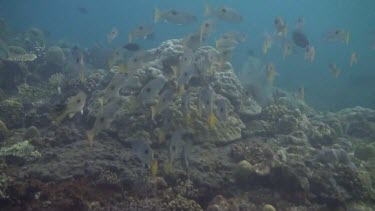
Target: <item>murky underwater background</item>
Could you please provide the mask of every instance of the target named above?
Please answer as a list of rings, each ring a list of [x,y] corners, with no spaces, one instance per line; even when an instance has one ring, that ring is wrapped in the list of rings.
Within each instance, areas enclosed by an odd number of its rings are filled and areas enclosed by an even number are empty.
[[[253,51],[255,55],[265,62],[274,62],[277,66],[279,74],[276,81],[277,86],[292,92],[301,86],[305,87],[306,99],[308,103],[321,110],[336,110],[357,105],[375,108],[375,91],[373,84],[375,77],[374,49],[375,31],[373,21],[375,17],[374,2],[370,0],[358,1],[345,0],[319,1],[277,0],[255,1],[212,1],[213,4],[219,4],[229,5],[237,9],[244,18],[243,23],[237,24],[220,23],[217,29],[216,37],[225,30],[236,30],[249,34],[249,39],[235,51],[232,62],[236,69],[240,69],[247,58],[249,51]],[[182,9],[192,13],[203,20],[205,3],[201,0],[185,1],[178,1],[166,0],[162,1],[132,0],[123,1],[119,0],[105,1],[49,1],[45,0],[25,1],[20,0],[8,1],[2,0],[0,10],[2,15],[13,28],[18,31],[26,31],[31,25],[50,32],[50,40],[68,40],[82,47],[89,47],[96,43],[105,43],[105,36],[114,25],[121,31],[118,39],[113,42],[112,46],[122,45],[127,39],[127,32],[132,28],[141,23],[153,23],[153,11],[155,7]],[[271,50],[269,55],[262,55],[263,32],[274,32],[273,21],[275,16],[282,16],[291,28],[299,17],[303,17],[305,21],[304,30],[313,44],[316,48],[316,61],[312,64],[307,64],[303,60],[303,53],[299,52],[284,61],[281,55],[282,49],[278,48]],[[142,41],[142,45],[146,48],[156,47],[163,40],[181,37],[199,28],[199,22],[188,26],[174,26],[164,23],[155,25],[155,39]],[[328,43],[322,38],[325,32],[338,28],[347,30],[351,33],[350,45],[346,46],[341,43]],[[326,65],[331,62],[336,62],[343,70],[343,74],[337,79],[330,76]],[[349,64],[350,55],[353,51],[357,52],[360,58],[359,64],[350,69]],[[87,8],[88,13],[83,15],[76,10],[80,7]],[[213,45],[215,35],[209,40]]]

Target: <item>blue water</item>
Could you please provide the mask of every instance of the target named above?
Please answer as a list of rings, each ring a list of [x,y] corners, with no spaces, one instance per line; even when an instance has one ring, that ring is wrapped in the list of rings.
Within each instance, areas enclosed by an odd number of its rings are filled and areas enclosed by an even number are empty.
[[[358,105],[375,108],[375,50],[370,49],[375,41],[375,1],[371,0],[354,1],[350,0],[267,0],[257,1],[253,0],[227,1],[211,1],[212,5],[227,5],[236,9],[243,15],[245,22],[238,24],[220,23],[210,41],[214,45],[214,40],[219,34],[228,30],[237,30],[247,33],[249,37],[248,41],[236,49],[232,62],[236,69],[240,69],[248,56],[247,51],[251,49],[264,63],[273,62],[276,66],[279,75],[274,82],[276,86],[292,92],[301,86],[305,87],[306,102],[322,110],[334,110]],[[153,22],[153,11],[155,7],[162,9],[173,8],[186,11],[198,16],[200,21],[204,20],[204,11],[205,1],[199,0],[166,0],[160,1],[136,0],[0,0],[0,16],[4,17],[9,25],[16,31],[25,31],[32,26],[40,28],[50,33],[49,40],[66,40],[83,47],[89,47],[97,43],[105,43],[106,35],[114,26],[118,28],[120,33],[118,38],[111,45],[115,47],[126,43],[128,31],[139,24]],[[291,56],[286,60],[282,60],[282,49],[274,46],[266,56],[261,53],[264,32],[274,33],[273,21],[276,16],[282,16],[292,29],[298,17],[304,17],[305,21],[304,30],[317,51],[315,61],[312,65],[304,60],[302,51]],[[179,38],[198,29],[199,23],[186,26],[177,26],[165,23],[159,23],[154,26],[156,35],[154,39],[150,40],[139,41],[142,46],[147,48],[156,47],[163,41],[173,38]],[[325,32],[336,28],[348,30],[352,34],[349,47],[342,43],[329,43],[323,40],[322,36]],[[336,63],[343,71],[339,78],[334,78],[329,72],[327,66],[331,62]],[[349,57],[354,50],[359,54],[359,63],[351,68],[349,66]],[[82,14],[78,12],[79,7],[87,8],[88,14]]]

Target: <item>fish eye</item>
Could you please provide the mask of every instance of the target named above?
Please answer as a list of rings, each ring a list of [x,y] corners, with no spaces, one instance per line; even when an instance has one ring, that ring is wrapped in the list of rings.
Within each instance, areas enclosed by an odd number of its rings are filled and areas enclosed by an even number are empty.
[[[222,8],[221,10],[224,14],[227,10],[225,8]]]
[[[76,61],[76,63],[79,63],[79,58],[77,58]]]
[[[139,29],[142,30],[143,30],[143,26],[139,26]]]
[[[206,104],[209,105],[209,101],[207,99]]]
[[[81,101],[81,99],[79,99],[75,102],[80,103]]]
[[[102,117],[98,120],[102,123],[103,123],[105,119],[103,118],[105,117]]]
[[[176,147],[174,146],[172,146],[172,150],[175,151],[176,149]]]
[[[340,30],[336,30],[335,33],[335,34],[339,34],[340,32]]]
[[[185,71],[184,76],[187,76],[189,74],[186,72]]]
[[[150,92],[151,90],[151,88],[146,88],[146,92]]]
[[[150,153],[149,152],[149,150],[147,149],[143,152],[146,154]]]
[[[209,23],[205,23],[205,27],[208,28],[210,24]]]
[[[134,57],[133,62],[137,62],[138,60],[139,59],[135,58]]]
[[[172,15],[177,15],[177,11],[173,10],[172,12],[171,10]]]

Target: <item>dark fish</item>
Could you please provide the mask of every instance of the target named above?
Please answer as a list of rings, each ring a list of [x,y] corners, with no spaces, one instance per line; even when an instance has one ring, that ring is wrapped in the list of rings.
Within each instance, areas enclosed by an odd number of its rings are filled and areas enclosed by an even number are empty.
[[[302,48],[307,48],[305,47],[309,46],[309,42],[307,37],[306,36],[302,31],[298,30],[294,30],[292,34],[292,39],[294,43],[298,46]]]
[[[88,14],[88,12],[87,8],[83,7],[78,7],[77,9],[80,14]]]
[[[136,51],[140,50],[140,46],[138,44],[134,43],[127,43],[127,44],[123,46],[123,48],[129,51]]]

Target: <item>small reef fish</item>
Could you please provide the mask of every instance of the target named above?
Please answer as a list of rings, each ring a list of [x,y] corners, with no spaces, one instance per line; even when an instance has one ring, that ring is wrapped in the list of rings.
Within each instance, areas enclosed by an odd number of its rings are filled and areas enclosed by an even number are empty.
[[[190,63],[183,65],[180,71],[180,75],[178,79],[177,78],[178,92],[177,90],[178,95],[180,95],[184,92],[185,88],[185,87],[189,82],[191,78],[197,75],[197,69],[195,65],[195,64],[190,62]]]
[[[85,15],[88,14],[88,9],[85,7],[77,7],[77,11],[81,14]]]
[[[324,34],[324,38],[326,41],[333,42],[343,42],[347,45],[349,45],[350,39],[350,33],[347,31],[340,29],[334,29],[336,30],[329,31]]]
[[[84,80],[84,69],[85,71],[84,55],[82,51],[78,47],[74,47],[72,50],[72,54],[74,59],[74,70],[78,72],[80,77],[80,81],[83,82]]]
[[[148,51],[142,50],[136,52],[128,58],[126,58],[125,65],[127,72],[132,73],[138,69],[138,68],[142,68],[146,62],[150,60],[152,56]]]
[[[307,37],[301,30],[297,29],[295,30],[293,30],[292,35],[292,39],[294,43],[298,46],[302,48],[305,48],[309,46],[310,45],[309,41]]]
[[[222,121],[226,121],[228,118],[228,108],[226,99],[222,98],[215,101],[216,106],[215,113],[218,120]]]
[[[122,47],[125,49],[129,51],[136,52],[134,51],[138,51],[142,48],[136,43],[131,43],[131,42],[126,44]]]
[[[102,100],[103,105],[108,103],[107,102],[113,98],[118,97],[120,97],[119,91],[120,91],[124,84],[125,78],[126,80],[126,75],[121,73],[116,73],[112,78],[110,82],[107,86],[100,94],[102,96],[98,97]]]
[[[186,126],[190,125],[191,121],[191,117],[190,104],[191,95],[189,90],[188,90],[184,92],[181,97],[181,111],[183,114],[183,119],[185,126]]]
[[[305,97],[305,93],[303,85],[302,87],[299,87],[296,94],[297,99],[302,100],[300,101],[304,101]]]
[[[90,146],[92,146],[93,145],[94,137],[101,131],[109,128],[111,124],[114,119],[115,115],[121,107],[122,105],[123,107],[125,100],[121,97],[117,97],[119,98],[112,98],[107,104],[102,107],[102,112],[101,110],[95,120],[94,125],[90,130],[86,132],[87,138],[89,142]]]
[[[187,175],[188,180],[190,180],[190,157],[192,146],[193,145],[189,142],[188,142],[184,144],[182,150],[182,156],[181,160],[182,164],[182,167],[185,171]]]
[[[151,112],[152,120],[154,120],[155,116],[161,112],[162,112],[173,102],[176,97],[176,90],[174,89],[165,89],[160,95],[158,99],[158,101],[156,105],[151,106]]]
[[[341,69],[338,68],[336,64],[332,63],[331,62],[328,66],[330,72],[336,79],[341,73]]]
[[[205,12],[205,16],[209,16],[213,15],[219,19],[230,23],[239,23],[243,21],[243,17],[239,14],[239,12],[232,8],[224,6],[219,6],[215,8],[213,8],[208,4],[206,4]]]
[[[237,42],[238,43],[244,43],[247,39],[247,35],[244,33],[236,31],[232,31],[230,32],[224,33],[220,38],[228,40],[233,40]]]
[[[87,97],[87,96],[83,91],[79,91],[75,96],[70,97],[67,101],[66,107],[62,114],[61,114],[56,118],[55,122],[59,124],[60,123],[64,120],[67,115],[71,118],[73,118],[75,114],[79,112],[83,113],[83,109],[85,105]]]
[[[216,117],[214,113],[214,102],[215,94],[214,90],[210,87],[206,88],[202,88],[199,93],[198,98],[198,111],[201,116],[203,112],[207,117],[208,115],[208,119],[209,127],[212,129],[216,123]]]
[[[165,11],[161,11],[157,8],[155,8],[154,13],[154,22],[156,23],[160,21],[160,20],[164,20],[167,22],[179,25],[184,25],[191,24],[198,21],[197,17],[189,13],[181,11],[178,11],[174,9],[170,9]]]
[[[169,148],[169,159],[172,164],[174,163],[176,159],[179,159],[182,152],[183,146],[185,144],[183,138],[184,138],[184,134],[188,131],[184,129],[177,129],[177,130],[173,132],[170,139]]]
[[[164,77],[165,76],[158,76],[157,78],[153,79],[150,80],[142,89],[139,95],[138,96],[138,100],[144,104],[142,105],[153,104],[156,99],[158,95],[158,94],[164,86],[167,81]]]
[[[141,24],[143,25],[140,25],[131,30],[128,34],[128,42],[131,43],[136,39],[141,38],[146,39],[152,36],[154,32],[152,26],[145,24]]]
[[[303,17],[299,17],[296,22],[295,27],[295,29],[300,29],[304,27],[305,23],[305,21]]]
[[[231,39],[227,37],[221,37],[214,43],[216,44],[216,48],[219,52],[228,51],[228,50],[230,51],[234,50],[234,48],[240,43],[234,39]]]
[[[274,21],[274,25],[276,30],[276,34],[279,36],[287,37],[288,30],[288,26],[287,25],[284,21],[282,17],[278,16],[277,16]]]
[[[289,56],[292,54],[293,50],[293,46],[289,43],[285,43],[283,47],[283,58],[284,60]]]
[[[315,57],[315,47],[313,46],[307,46],[305,51],[305,55],[304,56],[305,60],[308,60],[311,64],[314,61]]]
[[[207,36],[215,31],[216,27],[216,20],[212,19],[208,19],[203,22],[200,27],[200,44],[202,45],[204,40],[205,40]]]
[[[189,34],[181,40],[183,45],[184,46],[190,49],[195,50],[199,48],[200,46],[200,33],[198,32],[194,32]],[[204,43],[204,40],[203,41]]]
[[[266,54],[267,54],[269,49],[271,48],[272,44],[272,38],[270,34],[266,33],[264,34],[264,38],[265,36],[262,48],[263,53]]]
[[[131,142],[131,146],[133,150],[133,151],[139,160],[141,161],[145,168],[150,169],[152,166],[153,161],[154,163],[154,154],[152,148],[145,142],[147,141],[138,140],[136,140]]]
[[[118,29],[115,27],[113,27],[109,33],[107,35],[107,43],[110,44],[114,39],[118,37],[119,33]]]
[[[358,62],[358,56],[356,52],[352,52],[350,59],[350,67],[354,66],[353,65],[353,64],[357,64]]]
[[[275,66],[273,63],[268,63],[270,64],[267,64],[265,69],[266,73],[266,78],[269,84],[272,85],[273,85],[275,78],[277,74]]]

